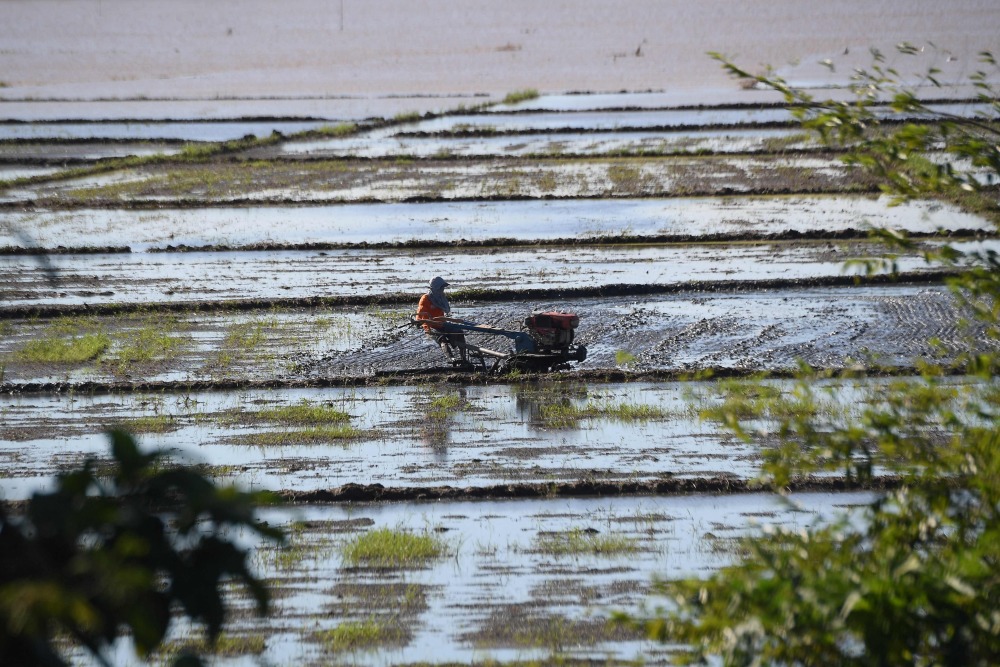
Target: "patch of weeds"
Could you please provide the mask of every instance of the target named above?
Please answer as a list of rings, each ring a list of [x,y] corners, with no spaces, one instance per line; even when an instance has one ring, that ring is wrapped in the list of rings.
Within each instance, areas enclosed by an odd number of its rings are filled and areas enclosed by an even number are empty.
[[[123,341],[113,355],[105,361],[115,366],[118,372],[127,373],[133,366],[147,364],[157,361],[161,361],[175,357],[187,341],[185,337],[170,334],[165,328],[171,326],[176,326],[178,320],[174,318],[166,320],[159,318],[151,318],[136,329],[125,333]]]
[[[257,320],[234,325],[227,333],[223,341],[223,345],[229,347],[243,347],[241,348],[254,347],[263,344],[267,339],[265,330],[269,323],[262,320]]]
[[[298,404],[270,408],[258,411],[249,415],[262,420],[297,425],[314,425],[346,422],[350,420],[350,415],[342,411],[329,406],[312,402],[302,399]]]
[[[580,383],[548,382],[540,382],[529,384],[511,384],[511,391],[514,397],[519,417],[523,420],[537,426],[547,427],[551,425],[546,422],[546,414],[550,415],[559,410],[561,406],[571,405],[571,399],[585,399],[588,395],[587,385]],[[567,423],[563,427],[573,426]]]
[[[613,190],[622,193],[637,193],[641,190],[645,182],[640,169],[636,167],[618,164],[607,167],[607,176],[611,183]]]
[[[347,565],[381,568],[393,568],[418,567],[445,554],[445,545],[438,537],[428,534],[417,534],[401,529],[383,528],[369,531],[358,536],[345,544],[342,549],[343,560]]]
[[[111,338],[101,330],[94,331],[98,326],[93,320],[80,318],[60,318],[48,326],[39,337],[30,341],[13,355],[16,360],[28,362],[41,363],[73,364],[86,362],[95,359],[105,352],[111,346]]]
[[[466,400],[464,389],[458,392],[429,397],[423,397],[418,407],[423,416],[420,422],[420,435],[423,442],[432,446],[443,446],[448,442],[452,420],[456,413],[471,408],[470,403]]]
[[[463,640],[481,648],[504,647],[520,647],[545,648],[552,652],[550,657],[537,662],[513,663],[521,665],[591,665],[598,664],[621,667],[628,665],[639,667],[641,663],[610,659],[595,661],[563,655],[565,651],[577,651],[586,646],[594,646],[608,642],[634,641],[642,638],[642,632],[621,624],[613,624],[602,618],[573,619],[551,614],[540,614],[524,605],[502,605],[493,609],[488,617],[476,631],[459,636]]]
[[[159,165],[182,165],[206,161],[218,156],[270,145],[280,142],[285,138],[276,131],[266,137],[257,137],[249,135],[240,139],[217,143],[186,144],[177,154],[158,154],[142,156],[133,156],[104,160],[92,166],[70,169],[54,174],[29,178],[30,183],[39,183],[80,178],[106,173]],[[106,198],[119,198],[127,194],[137,195],[148,194],[148,186],[166,181],[162,175],[144,182],[112,184],[104,187],[80,188],[67,192],[66,196],[77,199]],[[205,169],[201,173],[203,177],[213,178],[211,171]]]
[[[537,99],[540,95],[538,89],[522,89],[510,92],[504,97],[503,102],[504,104],[511,105],[530,100]]]
[[[567,532],[549,533],[540,533],[536,538],[533,550],[537,552],[557,556],[589,555],[614,556],[636,553],[640,549],[637,539],[628,536],[611,534],[605,535],[583,529],[575,528]]]
[[[634,365],[637,360],[636,356],[626,350],[617,350],[615,356],[615,361],[617,366],[628,367]]]
[[[133,433],[139,434],[148,433],[165,433],[174,430],[179,427],[177,420],[171,416],[163,414],[143,416],[123,421],[119,426]]]
[[[23,361],[45,363],[63,363],[68,364],[81,363],[95,359],[103,353],[110,345],[110,338],[104,333],[95,333],[71,338],[50,338],[30,341],[20,350],[15,354],[16,358]]]
[[[179,654],[186,652],[197,654],[207,654],[219,657],[236,657],[262,654],[266,648],[266,643],[263,635],[259,634],[249,635],[230,635],[224,633],[217,637],[215,642],[209,642],[205,637],[177,639],[166,643],[156,652],[156,657],[162,659],[166,663]]]
[[[621,422],[647,421],[660,419],[664,419],[670,416],[669,412],[655,406],[631,403],[616,403],[608,401],[589,401],[582,406],[567,402],[543,404],[539,405],[539,419],[546,426],[556,428],[576,427],[581,420],[604,419],[610,419]]]
[[[414,111],[409,112],[401,112],[396,114],[393,118],[394,121],[398,123],[404,123],[415,122],[421,120],[421,113]]]
[[[223,478],[234,477],[245,469],[239,466],[233,465],[215,465],[199,464],[192,467],[202,474],[214,478]]]
[[[227,331],[214,358],[214,365],[220,370],[224,371],[236,364],[250,360],[260,362],[264,361],[268,358],[267,345],[273,338],[272,329],[277,325],[277,321],[273,319],[269,320],[258,319],[234,324]]]
[[[427,585],[399,583],[366,583],[342,582],[333,587],[331,593],[337,601],[329,606],[329,610],[336,616],[355,616],[383,614],[389,613],[397,619],[404,617],[413,617],[427,611]]]
[[[437,397],[430,401],[425,414],[428,419],[437,420],[444,420],[451,416],[452,414],[468,405],[464,398],[455,393]]]
[[[373,617],[362,621],[347,621],[332,629],[317,633],[316,637],[330,652],[342,652],[369,649],[387,645],[405,645],[409,639],[410,635],[404,628],[395,623]]]
[[[720,410],[727,414],[743,419],[763,413],[767,406],[779,400],[781,396],[781,390],[778,386],[771,384],[764,384],[751,380],[720,380],[713,387],[714,391],[723,402]],[[708,408],[702,412],[706,416],[716,413],[716,409]]]
[[[951,201],[965,211],[979,215],[1000,226],[1000,207],[997,202],[996,197],[991,195],[992,190],[988,188],[970,191],[956,188],[946,194],[945,198]]]
[[[557,188],[558,184],[556,177],[553,173],[549,172],[540,175],[537,180],[537,185],[542,191],[551,193]]]
[[[344,123],[339,123],[333,126],[327,125],[323,125],[315,130],[316,133],[327,136],[338,137],[349,135],[357,131],[358,127],[356,123],[346,122]]]
[[[410,310],[375,308],[371,308],[364,311],[366,318],[370,318],[386,326],[390,326],[395,327],[406,321],[412,313]]]
[[[217,144],[203,143],[190,143],[182,146],[178,154],[181,159],[187,161],[195,161],[210,158],[218,152]]]
[[[811,137],[807,134],[803,133],[796,133],[786,136],[769,137],[764,140],[762,148],[766,152],[775,153],[779,153],[787,150],[790,146],[810,141]]]
[[[360,439],[364,434],[364,432],[349,425],[341,425],[339,426],[316,426],[312,428],[281,431],[271,431],[241,435],[233,439],[240,444],[262,447],[308,445],[340,442]]]

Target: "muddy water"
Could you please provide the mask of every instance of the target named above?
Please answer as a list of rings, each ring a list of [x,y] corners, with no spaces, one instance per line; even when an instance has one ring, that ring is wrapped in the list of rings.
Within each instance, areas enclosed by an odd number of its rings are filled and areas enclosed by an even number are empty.
[[[927,233],[941,229],[991,230],[987,221],[942,203],[914,202],[890,208],[886,199],[867,197],[801,195],[780,197],[737,196],[706,198],[478,202],[446,202],[289,207],[250,207],[201,209],[30,211],[0,211],[0,246],[24,246],[24,241],[10,230],[21,230],[38,247],[105,247],[126,244],[137,250],[183,244],[194,246],[210,244],[241,245],[267,243],[389,243],[413,240],[449,242],[511,238],[520,240],[588,239],[620,235],[639,236],[682,235],[691,237],[722,234],[753,236],[793,232],[863,230],[871,226]],[[116,181],[128,180],[128,175],[117,175]]]
[[[871,243],[825,242],[740,245],[730,246],[685,244],[676,246],[576,246],[572,247],[399,250],[359,250],[157,253],[53,255],[43,262],[36,256],[8,257],[0,265],[0,284],[4,305],[144,304],[296,299],[316,297],[376,297],[423,292],[429,273],[445,272],[454,277],[454,289],[520,292],[527,290],[578,290],[627,285],[664,287],[721,281],[802,281],[863,273],[863,267],[845,265],[845,261],[879,252]],[[924,243],[896,260],[896,270],[907,273],[937,270],[923,259],[922,251],[940,247],[940,243]],[[962,251],[1000,250],[1000,242],[953,244]]]

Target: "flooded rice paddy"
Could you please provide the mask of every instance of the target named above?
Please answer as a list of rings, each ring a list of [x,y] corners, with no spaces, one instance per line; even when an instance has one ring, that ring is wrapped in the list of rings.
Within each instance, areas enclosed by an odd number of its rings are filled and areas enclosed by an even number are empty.
[[[870,196],[812,196],[792,195],[779,197],[739,196],[657,199],[573,199],[562,201],[493,201],[230,207],[138,210],[73,208],[69,210],[19,209],[0,210],[0,247],[81,248],[124,246],[136,251],[183,246],[220,246],[230,248],[257,245],[292,246],[310,244],[338,245],[484,242],[496,239],[520,242],[564,240],[569,241],[602,240],[611,237],[642,238],[671,237],[694,240],[717,237],[749,240],[792,233],[834,238],[846,234],[864,235],[871,228],[888,228],[911,234],[931,234],[941,231],[991,232],[990,224],[978,216],[939,202],[916,202],[890,207],[888,200]],[[104,181],[129,182],[127,175],[103,176]]]
[[[707,370],[790,372],[800,359],[818,367],[836,369],[875,359],[881,367],[911,368],[915,357],[953,358],[969,349],[970,340],[989,349],[997,344],[981,334],[954,325],[960,314],[947,289],[934,285],[751,289],[744,286],[696,289],[652,296],[554,298],[551,294],[528,300],[499,291],[492,300],[456,306],[455,314],[472,321],[517,331],[523,318],[535,310],[568,310],[582,314],[577,342],[588,347],[587,360],[573,365],[575,373],[594,379],[610,372],[683,374]],[[72,314],[40,318],[30,315],[2,322],[5,333],[0,349],[5,358],[5,387],[12,392],[40,385],[66,390],[77,384],[127,388],[138,384],[180,390],[190,385],[258,385],[399,382],[420,373],[451,373],[446,358],[431,338],[408,324],[413,309],[397,305],[282,307],[280,303],[244,304],[255,309],[225,311],[224,303],[208,302],[205,313],[188,305],[171,313],[164,304],[113,314],[87,314],[87,309],[75,309]],[[98,358],[77,362],[49,361],[32,356],[32,346],[88,337],[107,345]],[[503,353],[511,349],[511,341],[499,336],[471,333],[469,341]]]
[[[733,246],[721,258],[716,244],[559,246],[468,249],[338,249],[299,251],[73,254],[52,255],[43,262],[31,254],[11,259],[0,266],[0,283],[7,286],[6,299],[9,306],[136,306],[144,304],[175,304],[307,301],[314,297],[360,299],[422,292],[426,281],[426,265],[446,264],[455,275],[462,275],[461,289],[473,292],[563,292],[566,296],[603,290],[678,291],[693,285],[704,287],[735,281],[778,284],[819,284],[846,276],[888,274],[889,266],[844,265],[878,250],[869,242],[810,242],[758,243]],[[941,248],[944,242],[926,242],[895,259],[895,270],[913,276],[932,275],[936,269],[927,263],[922,253]],[[1000,249],[995,241],[954,244],[967,252],[986,252]]]
[[[381,665],[421,663],[464,664],[538,660],[613,663],[635,659],[651,665],[669,664],[677,648],[650,643],[630,628],[606,623],[612,613],[661,601],[651,595],[653,577],[702,576],[733,561],[730,547],[739,536],[768,525],[795,528],[822,522],[871,498],[867,493],[802,493],[783,499],[768,495],[601,498],[358,504],[263,511],[264,520],[290,529],[290,556],[282,557],[271,548],[261,546],[255,558],[261,574],[274,584],[275,613],[263,621],[243,612],[226,630],[235,645],[253,645],[253,660],[268,664],[336,664]],[[344,549],[366,531],[390,530],[434,538],[442,555],[414,564],[386,568],[348,562]],[[384,638],[375,645],[337,642],[336,627],[366,624]],[[170,645],[182,645],[191,632],[177,627]],[[118,656],[127,661],[129,646],[124,641]],[[267,638],[262,645],[246,640],[254,636]],[[248,601],[236,599],[237,608],[249,607]]]
[[[325,121],[219,122],[152,122],[139,120],[130,122],[92,122],[0,123],[0,142],[35,140],[101,140],[106,142],[167,140],[191,142],[220,142],[238,139],[248,136],[263,137],[276,132],[288,135],[319,128],[325,125]]]
[[[946,242],[966,251],[996,251],[994,226],[975,212],[941,200],[891,206],[870,181],[791,127],[777,106],[672,107],[670,94],[562,95],[441,115],[391,117],[407,100],[395,100],[376,118],[318,113],[316,99],[287,115],[284,100],[260,100],[257,113],[224,116],[213,104],[174,100],[157,109],[133,100],[105,117],[83,100],[67,104],[75,118],[35,108],[35,122],[0,124],[0,335],[0,497],[20,501],[87,457],[107,462],[106,427],[123,426],[223,483],[276,491],[290,502],[262,516],[291,530],[285,551],[254,544],[255,568],[273,584],[278,613],[258,622],[242,612],[227,633],[264,641],[218,664],[371,664],[532,660],[666,663],[678,648],[649,644],[633,630],[605,623],[611,612],[651,603],[653,577],[703,576],[737,557],[737,537],[768,523],[802,527],[864,502],[871,492],[803,493],[790,498],[744,492],[759,470],[762,442],[743,442],[698,415],[718,398],[717,383],[689,379],[695,374],[788,376],[800,361],[833,371],[861,367],[906,376],[919,358],[955,359],[971,346],[997,346],[977,329],[956,327],[962,313],[944,283],[945,272],[923,258]],[[433,339],[408,324],[418,297],[435,274],[447,277],[455,315],[515,332],[533,310],[568,310],[581,316],[575,341],[588,349],[587,359],[550,376],[470,374],[452,368]],[[416,566],[372,567],[347,561],[344,545],[381,528],[439,539],[440,555]],[[880,252],[866,236],[873,226],[912,235],[916,245],[895,257],[896,279],[843,262]],[[361,647],[337,644],[337,628],[368,623],[380,638]],[[857,410],[870,380],[840,390],[844,411]],[[505,354],[509,339],[476,333],[469,341]],[[318,408],[324,419],[303,424],[296,408]],[[237,147],[212,143],[245,138]]]
[[[139,432],[145,445],[168,449],[174,456],[204,466],[227,481],[259,489],[298,491],[325,490],[351,483],[395,487],[482,487],[497,484],[533,484],[591,479],[597,481],[647,481],[666,476],[749,479],[758,473],[757,449],[699,421],[696,406],[685,401],[687,392],[708,390],[681,383],[642,383],[591,385],[571,382],[536,385],[404,386],[214,392],[88,394],[81,392],[3,398],[0,402],[3,447],[0,458],[18,465],[5,490],[7,499],[23,498],[67,467],[106,453],[105,430],[119,424]],[[345,414],[343,431],[300,428],[288,424],[280,407],[320,404]],[[616,410],[625,404],[646,418],[616,417]]]

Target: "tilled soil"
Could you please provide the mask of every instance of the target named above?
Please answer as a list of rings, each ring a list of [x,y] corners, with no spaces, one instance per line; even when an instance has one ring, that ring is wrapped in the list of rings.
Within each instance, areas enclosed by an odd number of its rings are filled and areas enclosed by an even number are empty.
[[[476,322],[518,332],[523,318],[534,310],[569,310],[582,316],[575,342],[588,348],[586,362],[568,364],[569,373],[590,379],[640,377],[650,372],[671,377],[706,370],[787,374],[802,360],[816,367],[838,369],[865,362],[874,370],[911,368],[917,359],[953,360],[973,346],[986,350],[998,345],[972,326],[957,326],[961,313],[948,290],[935,284],[760,289],[752,286],[714,286],[659,295],[520,300],[515,294],[489,302],[454,302],[455,314]],[[402,304],[257,310],[211,315],[181,312],[167,317],[138,312],[99,316],[74,315],[79,332],[107,333],[116,341],[99,360],[74,364],[31,361],[22,352],[29,341],[52,335],[52,320],[8,319],[0,351],[7,356],[3,387],[8,391],[75,386],[80,389],[288,386],[428,381],[433,373],[457,381],[480,382],[478,373],[458,373],[432,338],[408,324],[412,308]],[[131,359],[129,344],[153,322],[176,346],[149,359]],[[512,343],[501,336],[469,334],[469,342],[505,353]]]

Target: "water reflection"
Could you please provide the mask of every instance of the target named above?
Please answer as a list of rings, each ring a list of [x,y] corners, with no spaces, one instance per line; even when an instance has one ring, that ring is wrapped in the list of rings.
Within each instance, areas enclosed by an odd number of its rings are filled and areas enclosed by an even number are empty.
[[[575,430],[580,428],[580,420],[575,401],[587,400],[588,396],[588,385],[577,382],[560,383],[550,382],[537,382],[529,384],[510,385],[510,390],[515,402],[516,413],[520,420],[534,430],[547,430],[553,428]]]
[[[415,399],[420,417],[419,434],[420,440],[434,455],[435,461],[439,463],[447,462],[448,448],[451,443],[452,433],[456,425],[457,415],[471,408],[466,387],[459,387],[454,390],[441,393],[417,394]]]

